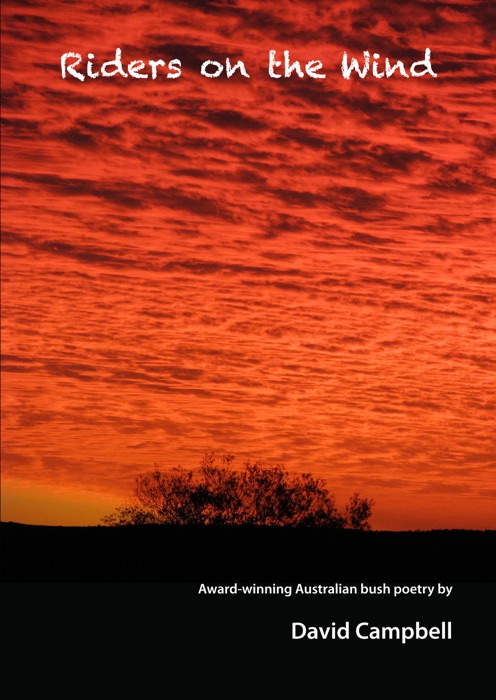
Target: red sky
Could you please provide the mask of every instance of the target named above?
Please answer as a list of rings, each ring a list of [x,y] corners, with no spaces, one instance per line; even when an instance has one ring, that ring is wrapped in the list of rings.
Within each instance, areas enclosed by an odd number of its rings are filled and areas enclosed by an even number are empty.
[[[355,491],[376,501],[371,524],[376,529],[496,528],[495,183],[494,2],[368,0],[266,3],[258,0],[142,2],[4,1],[2,5],[2,519],[43,524],[94,524],[131,495],[135,477],[159,463],[195,467],[206,452],[235,453],[237,464],[259,458],[324,477],[340,505]],[[422,60],[429,47],[434,76],[377,78],[341,75],[342,52],[363,61],[363,50],[405,65]],[[124,64],[143,59],[148,78],[61,76],[60,56],[68,51],[82,54],[82,71],[91,52],[96,72],[120,47]],[[325,79],[268,76],[269,50],[302,63],[320,59]],[[243,60],[249,77],[207,78],[199,73],[203,61]],[[169,80],[163,68],[153,81],[148,60],[181,60],[181,77]]]

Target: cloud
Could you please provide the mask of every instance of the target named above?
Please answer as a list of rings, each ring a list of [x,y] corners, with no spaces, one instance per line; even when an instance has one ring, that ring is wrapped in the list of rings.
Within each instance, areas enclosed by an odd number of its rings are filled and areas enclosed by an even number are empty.
[[[429,481],[423,488],[419,490],[419,493],[423,493],[456,494],[464,494],[472,492],[472,487],[468,484],[460,484],[440,483],[432,481]]]
[[[4,227],[3,242],[4,380],[6,469],[23,483],[45,481],[64,488],[89,488],[110,494],[159,461],[191,464],[209,448],[285,462],[290,469],[314,471],[344,491],[374,489],[379,519],[398,524],[408,502],[420,523],[434,510],[446,526],[489,519],[478,510],[479,494],[491,492],[490,471],[495,392],[491,344],[494,273],[494,131],[490,90],[493,83],[491,3],[403,3],[401,13],[387,0],[339,2],[324,6],[310,2],[128,2],[116,4],[51,1],[5,4],[3,11]],[[62,80],[59,61],[64,51],[95,52],[97,63],[112,57],[120,44],[125,60],[180,58],[184,71],[178,80]],[[409,64],[421,58],[429,46],[438,77],[343,80],[340,68],[343,51],[361,57],[365,49]],[[267,64],[271,48],[302,62],[322,59],[326,79],[268,77]],[[199,74],[202,61],[243,60],[251,77],[209,79]]]

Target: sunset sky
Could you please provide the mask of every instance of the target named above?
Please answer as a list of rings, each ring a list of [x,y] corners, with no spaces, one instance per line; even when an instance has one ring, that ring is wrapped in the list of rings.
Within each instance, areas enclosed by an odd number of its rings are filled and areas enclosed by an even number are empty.
[[[2,520],[51,525],[94,525],[131,495],[135,478],[156,465],[197,467],[205,452],[234,453],[237,466],[254,459],[323,477],[341,506],[355,490],[376,502],[371,522],[373,529],[496,528],[496,330],[495,3],[491,0],[337,0],[333,2],[237,0],[107,1],[2,1]],[[277,60],[320,61],[325,78],[268,75],[269,52],[275,50]],[[429,47],[433,75],[373,77],[372,54],[379,54],[377,71],[401,59],[408,75],[412,63],[423,60]],[[210,79],[199,72],[204,61],[227,61],[242,61],[246,71]],[[370,73],[345,79],[340,70],[344,52],[364,63],[364,51],[371,53]],[[61,55],[79,52],[84,80],[61,72]],[[121,49],[124,75],[101,76],[101,64],[115,59],[117,47]],[[180,60],[181,76],[167,79],[169,61]],[[131,76],[128,63],[142,60],[142,80]],[[162,60],[155,80],[148,62]],[[96,79],[87,76],[88,53],[91,58]]]

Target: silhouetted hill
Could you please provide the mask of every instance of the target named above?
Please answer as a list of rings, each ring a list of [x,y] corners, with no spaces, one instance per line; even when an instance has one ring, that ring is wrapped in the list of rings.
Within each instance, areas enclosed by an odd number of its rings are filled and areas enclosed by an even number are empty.
[[[358,532],[317,529],[287,529],[279,527],[196,527],[150,526],[113,528],[101,527],[59,527],[1,523],[2,582],[209,582],[255,581],[342,582],[423,581],[496,582],[494,554],[496,550],[496,531],[447,530],[393,532],[387,531]]]

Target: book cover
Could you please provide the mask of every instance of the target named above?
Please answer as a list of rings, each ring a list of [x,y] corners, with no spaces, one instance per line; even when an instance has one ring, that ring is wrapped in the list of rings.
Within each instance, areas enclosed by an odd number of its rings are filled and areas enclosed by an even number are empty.
[[[494,6],[491,1],[335,1],[186,0],[137,2],[6,0],[2,4],[2,490],[3,580],[12,584],[95,583],[151,585],[196,613],[187,633],[208,618],[210,635],[304,649],[437,648],[469,643],[488,624],[487,607],[494,594],[495,472],[495,197]],[[154,470],[171,475],[178,465],[197,474],[201,464],[225,468],[240,479],[245,469],[263,469],[295,488],[308,473],[313,494],[328,490],[334,527],[281,527],[268,517],[255,524],[211,527],[177,519],[169,528],[111,527],[105,517],[132,502],[135,486]]]

